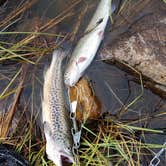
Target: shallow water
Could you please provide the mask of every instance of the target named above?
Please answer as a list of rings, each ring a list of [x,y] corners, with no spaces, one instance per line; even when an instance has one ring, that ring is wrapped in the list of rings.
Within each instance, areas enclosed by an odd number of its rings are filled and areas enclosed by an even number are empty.
[[[126,105],[130,104],[141,92],[141,85],[134,82],[134,78],[116,67],[115,66],[104,63],[96,58],[88,69],[85,74],[90,79],[95,90],[96,94],[102,102],[102,112],[108,112],[113,115],[116,115],[120,111],[122,107],[122,103]],[[120,117],[123,119],[129,119],[130,121],[133,119],[141,119],[145,117],[148,117],[153,114],[157,114],[160,112],[164,112],[165,108],[165,101],[147,89],[144,89],[144,92],[141,98],[130,107],[128,112]],[[38,7],[37,13],[43,16],[43,11],[48,10],[45,12],[45,16],[50,18],[63,11],[63,10],[67,5],[71,1],[63,0],[49,1],[50,7],[47,8],[45,7],[46,3],[44,0],[40,0],[40,3],[38,3]],[[152,119],[149,118],[148,120],[141,122],[135,123],[140,126],[144,126],[152,128],[165,128],[165,122],[164,118]],[[65,20],[60,26],[60,30],[68,32],[71,32],[74,24],[78,17],[78,16],[74,15],[73,20]],[[153,134],[144,138],[150,143],[154,143],[163,144],[166,138],[166,136],[162,135],[157,135]],[[92,15],[95,8],[92,8],[85,16],[83,20],[82,19],[81,29],[79,30],[79,34],[83,33],[83,31],[88,23]],[[163,106],[156,111],[156,108],[160,100]],[[104,82],[108,83],[113,92],[110,91]],[[108,26],[106,31],[111,30]],[[93,1],[87,1],[90,3]],[[111,35],[114,36],[114,34]]]
[[[92,84],[97,95],[102,103],[102,112],[109,112],[110,115],[113,116],[117,115],[123,106],[123,104],[127,105],[131,103],[141,92],[141,85],[134,82],[134,78],[130,75],[114,66],[114,65],[107,64],[96,58],[92,63],[84,75],[87,75]],[[166,107],[165,101],[147,89],[144,89],[144,92],[141,98],[131,106],[127,112],[121,116],[119,120],[123,120],[127,121],[132,124],[156,129],[161,128],[165,128],[165,119],[160,117],[156,118],[150,117],[153,115],[158,114],[165,111]],[[32,110],[36,111],[41,111],[41,91],[43,78],[43,74],[44,66],[50,62],[51,56],[47,56],[39,62],[39,64],[35,66],[31,65],[29,67],[29,77],[26,83],[27,85],[23,92],[21,99],[21,102],[29,101],[30,103],[34,103]],[[53,0],[44,1],[46,0],[41,0],[31,9],[32,15],[41,17],[46,18],[52,18],[63,11],[70,1],[66,0]],[[166,135],[153,134],[149,134],[146,136],[145,134],[145,142],[152,143],[163,144],[166,138]],[[74,24],[77,19],[77,16],[73,16],[73,20],[66,20],[59,26],[58,30],[65,32],[71,32],[73,28]],[[6,66],[0,66],[1,73],[8,71],[8,76],[10,80],[13,76],[9,76],[10,70],[16,70],[16,67],[12,65]],[[82,25],[79,34],[81,34],[88,21],[91,16],[93,10],[85,16],[86,19],[82,21]],[[5,81],[0,81],[0,93],[3,90],[9,81],[7,78]],[[1,100],[0,103],[1,110],[5,107],[9,107],[10,104],[4,106],[4,100]],[[146,121],[139,121],[139,119],[142,119],[146,117]],[[28,82],[33,81],[33,86]],[[32,91],[34,96],[31,99]],[[109,88],[105,84],[108,82]],[[133,121],[138,119],[138,121],[134,123]],[[8,103],[10,103],[10,99],[8,99]],[[2,74],[0,77],[2,78]]]

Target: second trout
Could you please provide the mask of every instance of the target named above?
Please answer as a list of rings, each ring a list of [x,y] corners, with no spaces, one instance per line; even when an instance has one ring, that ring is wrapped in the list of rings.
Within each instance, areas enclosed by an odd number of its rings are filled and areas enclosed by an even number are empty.
[[[49,159],[53,161],[56,165],[57,166],[62,166],[62,157],[63,157],[67,158],[70,162],[74,163],[74,158],[72,152],[72,139],[70,121],[69,111],[66,109],[64,93],[63,75],[62,70],[62,62],[64,58],[65,54],[66,53],[61,51],[57,50],[53,53],[52,61],[50,66],[46,72],[44,78],[43,92],[42,111],[42,118],[44,126],[44,131],[46,139],[46,152],[48,156]]]
[[[74,86],[80,78],[84,73],[87,68],[91,63],[94,58],[102,40],[103,40],[104,33],[109,17],[110,13],[112,13],[115,9],[115,5],[111,5],[111,0],[101,0],[90,22],[85,31],[85,32],[84,36],[80,39],[73,52],[65,71],[64,77],[64,81],[67,86]]]

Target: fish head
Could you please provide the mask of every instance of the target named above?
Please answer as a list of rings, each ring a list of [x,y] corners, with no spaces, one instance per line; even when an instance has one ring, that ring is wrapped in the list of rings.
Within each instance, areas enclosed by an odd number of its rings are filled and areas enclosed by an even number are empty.
[[[71,150],[65,147],[66,148],[61,147],[60,143],[59,145],[57,144],[53,141],[47,141],[46,146],[46,152],[49,159],[53,161],[56,165],[57,166],[62,166],[62,159],[67,159],[67,162],[72,163],[74,163],[74,158]]]
[[[65,147],[59,151],[60,153],[61,159],[63,159],[63,158],[69,163],[74,163],[74,158],[73,153],[70,147],[67,148]]]
[[[69,139],[65,134],[61,133],[57,133],[56,136],[53,136],[49,127],[45,122],[44,126],[44,130],[46,139],[46,153],[49,159],[53,161],[56,166],[62,166],[62,158],[68,159],[67,160],[68,162],[73,163],[74,163],[74,158],[71,147],[71,143]]]
[[[76,84],[77,80],[77,78],[76,80],[77,75],[75,71],[71,73],[67,72],[65,73],[64,77],[64,81],[65,85],[72,87],[73,86]]]
[[[74,60],[73,63],[69,63],[64,74],[64,81],[65,85],[66,85],[71,87],[75,85],[83,74],[82,70],[82,66],[76,62]]]

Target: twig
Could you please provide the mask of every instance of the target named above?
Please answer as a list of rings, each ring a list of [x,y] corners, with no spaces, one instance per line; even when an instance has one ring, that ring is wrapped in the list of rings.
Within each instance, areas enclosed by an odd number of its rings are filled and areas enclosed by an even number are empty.
[[[8,112],[7,111],[7,115],[4,118],[4,120],[2,126],[3,130],[1,130],[0,137],[2,138],[6,138],[8,134],[9,129],[14,116],[15,110],[16,112],[16,107],[18,103],[19,99],[20,96],[22,91],[23,85],[25,79],[27,68],[27,66],[23,65],[22,67],[22,71],[20,79],[20,83],[19,84],[15,94],[14,100]]]
[[[37,2],[37,0],[30,0],[32,1],[28,1],[25,3],[19,8],[12,11],[8,16],[7,18],[6,16],[6,19],[1,21],[0,24],[0,28],[1,28],[8,25],[9,24],[11,23],[9,22],[18,16],[33,5],[33,4]]]

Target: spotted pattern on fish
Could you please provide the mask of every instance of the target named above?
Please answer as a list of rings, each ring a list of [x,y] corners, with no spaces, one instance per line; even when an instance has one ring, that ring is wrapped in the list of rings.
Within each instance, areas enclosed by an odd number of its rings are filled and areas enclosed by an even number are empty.
[[[62,131],[67,132],[69,129],[69,127],[65,125],[68,119],[68,117],[69,113],[67,111],[65,107],[65,104],[63,92],[64,88],[63,86],[62,73],[61,68],[63,57],[59,57],[62,55],[59,55],[59,56],[56,60],[54,64],[54,66],[51,66],[53,71],[52,78],[51,88],[48,89],[49,107],[49,108],[51,111],[51,118],[53,130],[53,135],[56,134],[56,131]],[[59,122],[59,126],[58,124]]]
[[[54,52],[50,67],[48,69],[45,74],[44,80],[43,93],[43,124],[47,123],[47,126],[45,128],[45,132],[47,132],[47,137],[49,142],[45,141],[47,142],[46,146],[46,151],[48,151],[48,157],[53,160],[55,159],[55,164],[57,164],[56,161],[59,160],[61,155],[66,154],[63,156],[69,157],[71,160],[73,156],[71,149],[72,147],[72,140],[71,129],[69,112],[67,109],[65,101],[64,90],[63,76],[62,67],[62,62],[64,57],[64,53],[60,53],[60,51],[55,51],[57,52]],[[47,130],[51,130],[48,133]],[[49,143],[53,143],[50,145]],[[48,148],[47,144],[49,144]]]

